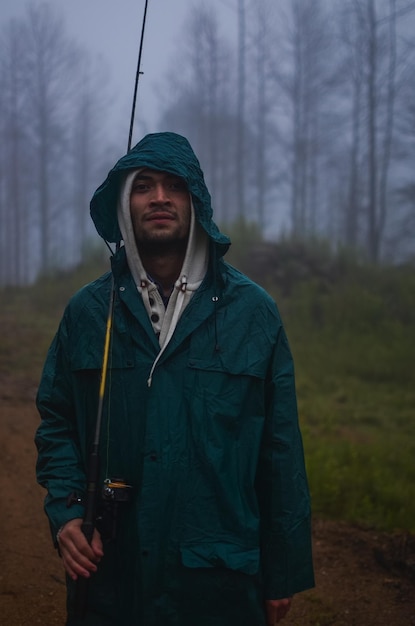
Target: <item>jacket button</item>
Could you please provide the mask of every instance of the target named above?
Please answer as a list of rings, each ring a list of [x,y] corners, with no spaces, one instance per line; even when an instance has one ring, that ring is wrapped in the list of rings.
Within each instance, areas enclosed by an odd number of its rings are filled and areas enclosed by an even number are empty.
[[[154,300],[155,299],[151,297],[150,296],[149,301],[150,306],[153,306],[155,302]]]
[[[157,456],[156,453],[151,453],[150,455],[150,459],[151,461],[155,461],[157,460]]]
[[[150,318],[152,322],[158,322],[159,320],[159,315],[155,313],[153,313]]]

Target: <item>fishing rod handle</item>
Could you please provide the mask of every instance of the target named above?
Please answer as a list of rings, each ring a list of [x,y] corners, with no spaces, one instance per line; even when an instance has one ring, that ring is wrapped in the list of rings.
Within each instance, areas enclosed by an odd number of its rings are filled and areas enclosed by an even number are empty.
[[[98,447],[94,447],[89,460],[88,477],[84,519],[81,528],[84,535],[89,544],[91,544],[95,527],[96,517],[96,508],[98,493],[99,463]],[[88,595],[89,579],[79,576],[76,582],[74,604],[75,616],[82,619],[86,612]]]
[[[85,617],[87,605],[89,582],[89,578],[79,577],[76,582],[74,604],[74,616],[79,619],[83,619]]]

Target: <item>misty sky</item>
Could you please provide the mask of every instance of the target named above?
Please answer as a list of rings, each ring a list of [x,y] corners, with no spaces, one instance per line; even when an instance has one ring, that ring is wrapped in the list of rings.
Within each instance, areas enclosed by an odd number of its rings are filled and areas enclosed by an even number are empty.
[[[125,114],[127,105],[130,112],[134,85],[145,0],[54,0],[50,2],[64,12],[68,34],[96,55],[101,55],[109,65],[111,85],[114,91],[114,116]],[[149,0],[141,69],[145,73],[140,77],[136,119],[142,118],[147,133],[163,129],[156,128],[157,108],[156,83],[159,87],[175,54],[176,44],[181,38],[186,17],[191,7],[205,2],[205,0]],[[235,14],[231,7],[236,5],[235,0],[209,0],[209,4],[218,11],[230,35],[235,31],[236,21]],[[12,17],[22,15],[29,2],[25,0],[0,0],[0,23],[2,27]],[[128,134],[129,120],[126,120],[126,134]],[[35,4],[42,0],[31,0]]]

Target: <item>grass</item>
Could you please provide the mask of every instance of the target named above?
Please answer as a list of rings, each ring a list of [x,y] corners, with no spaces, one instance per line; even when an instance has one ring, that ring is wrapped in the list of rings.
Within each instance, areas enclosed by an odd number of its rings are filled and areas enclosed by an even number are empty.
[[[5,288],[0,291],[2,306],[0,312],[0,317],[2,328],[2,339],[0,343],[0,382],[7,380],[12,376],[16,382],[24,381],[36,386],[40,377],[46,353],[58,325],[65,306],[70,296],[85,283],[95,278],[107,269],[97,262],[75,272],[61,273],[51,276],[45,277],[33,286],[24,288],[14,287]]]
[[[314,512],[321,515],[390,530],[395,529],[415,530],[415,369],[413,361],[413,349],[415,345],[415,285],[413,272],[386,271],[383,278],[379,269],[371,281],[362,284],[361,280],[346,281],[322,293],[317,285],[301,285],[284,305],[284,316],[296,364],[299,405]]]
[[[274,289],[289,337],[296,365],[299,409],[304,441],[314,513],[320,516],[352,522],[386,530],[397,529],[415,531],[415,372],[413,357],[415,342],[415,270],[359,267],[330,283],[310,280],[296,283],[288,296],[279,295],[277,284]],[[0,312],[3,334],[0,344],[0,379],[5,380],[13,371],[13,377],[37,385],[46,352],[68,298],[78,287],[105,271],[106,267],[92,265],[77,272],[44,279],[31,288],[2,290],[2,307]]]

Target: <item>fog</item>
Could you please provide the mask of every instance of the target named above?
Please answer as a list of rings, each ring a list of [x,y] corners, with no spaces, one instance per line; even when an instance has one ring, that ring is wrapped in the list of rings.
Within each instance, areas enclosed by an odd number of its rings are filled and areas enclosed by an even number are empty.
[[[65,21],[65,27],[69,35],[108,67],[113,102],[110,121],[122,133],[124,123],[126,138],[128,134],[129,122],[128,116],[131,109],[145,3],[144,0],[60,0],[53,0],[52,4],[61,11]],[[201,4],[200,0],[148,0],[148,6],[141,66],[142,73],[139,84],[137,111],[136,119],[145,132],[154,132],[158,130],[159,101],[160,97],[156,92],[169,69],[172,60],[176,55],[186,17],[194,6]],[[209,0],[209,4],[223,23],[223,28],[229,37],[235,37],[236,27],[235,10],[232,6],[234,0]],[[21,17],[30,4],[42,4],[42,0],[2,0],[0,14],[0,27],[14,17]]]
[[[415,256],[415,105],[415,3],[408,0],[279,0],[210,0],[208,4],[189,0],[149,0],[133,139],[133,144],[146,133],[169,129],[187,136],[199,157],[212,196],[215,218],[223,230],[271,243],[283,238],[316,242],[376,264],[412,262]],[[26,3],[21,0],[3,0],[0,18],[0,96],[2,111],[0,132],[0,284],[30,284],[40,273],[78,264],[97,239],[87,212],[91,195],[127,147],[132,101],[145,1],[82,0]]]

